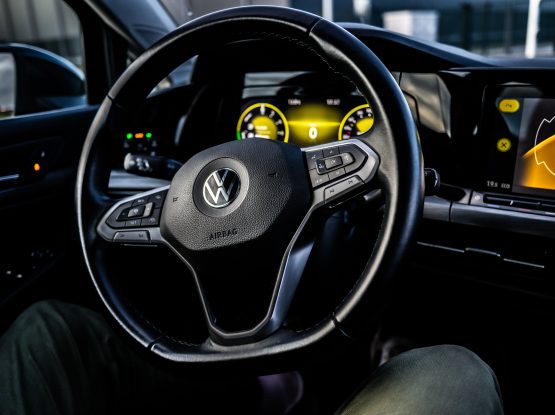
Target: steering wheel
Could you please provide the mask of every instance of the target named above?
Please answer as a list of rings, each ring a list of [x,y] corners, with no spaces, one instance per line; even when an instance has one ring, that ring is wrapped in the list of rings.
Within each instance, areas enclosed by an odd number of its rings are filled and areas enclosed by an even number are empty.
[[[370,318],[390,284],[396,267],[406,251],[421,213],[423,198],[423,178],[420,148],[414,123],[403,95],[391,74],[367,47],[344,29],[315,15],[293,9],[274,7],[242,7],[214,13],[189,22],[169,34],[135,60],[115,84],[101,105],[88,133],[79,164],[76,193],[76,202],[80,239],[89,273],[103,302],[116,321],[141,345],[165,359],[182,362],[210,362],[281,356],[316,344],[334,334],[348,332],[354,322]],[[169,185],[121,200],[112,200],[107,191],[110,168],[110,130],[120,114],[133,112],[147,97],[160,80],[186,59],[223,45],[248,40],[275,40],[307,51],[334,71],[348,77],[375,110],[374,128],[358,138],[307,148],[264,139],[233,140],[197,153],[182,166]],[[317,214],[373,190],[381,190],[385,204],[382,224],[365,268],[344,300],[320,323],[300,331],[289,329],[284,322],[314,243],[306,229],[315,226]],[[164,245],[186,264],[194,278],[200,298],[209,336],[202,344],[190,344],[175,339],[154,326],[120,295],[109,275],[110,264],[97,254],[104,245],[112,243],[134,245]],[[228,290],[231,301],[222,304],[215,300],[217,291]],[[331,164],[340,163],[344,167],[326,173]]]

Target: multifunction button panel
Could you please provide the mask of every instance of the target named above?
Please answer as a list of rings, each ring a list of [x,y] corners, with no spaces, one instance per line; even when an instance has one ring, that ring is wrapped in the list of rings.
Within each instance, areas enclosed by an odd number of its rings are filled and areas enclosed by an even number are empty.
[[[166,197],[169,186],[166,186],[156,189],[124,199],[116,203],[103,217],[97,227],[97,231],[102,238],[108,241],[131,245],[143,245],[156,244],[161,242],[160,229],[159,225],[162,207]]]
[[[332,146],[326,145],[304,149],[311,185],[314,190],[316,204],[321,201],[326,202],[350,191],[371,179],[375,173],[379,160],[377,155],[366,143],[358,142],[342,143]]]
[[[319,150],[306,151],[306,158],[312,187],[315,188],[345,176],[359,169],[367,159],[367,155],[358,148],[358,146],[351,144],[329,147]]]
[[[162,191],[148,196],[143,196],[126,202],[122,204],[110,214],[106,222],[110,227],[115,229],[126,228],[132,228],[155,227],[159,226],[161,208],[163,204],[167,191]]]

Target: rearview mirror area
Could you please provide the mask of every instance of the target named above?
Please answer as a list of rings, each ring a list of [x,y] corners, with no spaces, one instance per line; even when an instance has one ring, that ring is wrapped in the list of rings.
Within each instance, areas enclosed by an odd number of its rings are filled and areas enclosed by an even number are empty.
[[[15,60],[12,54],[8,52],[0,53],[0,119],[8,118],[13,116],[15,112],[16,82],[16,77]]]

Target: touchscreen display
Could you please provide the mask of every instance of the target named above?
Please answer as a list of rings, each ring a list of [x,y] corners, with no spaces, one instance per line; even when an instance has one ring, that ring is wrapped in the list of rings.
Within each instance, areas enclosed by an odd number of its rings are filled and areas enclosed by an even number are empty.
[[[526,98],[521,100],[522,104],[522,113],[518,138],[518,144],[513,182],[513,191],[522,192],[533,189],[555,190],[555,99],[535,98]]]
[[[483,121],[483,135],[488,147],[484,183],[486,190],[504,193],[519,193],[542,197],[555,197],[555,98],[541,96],[539,90],[527,87],[508,87],[492,90],[486,98],[486,108]]]

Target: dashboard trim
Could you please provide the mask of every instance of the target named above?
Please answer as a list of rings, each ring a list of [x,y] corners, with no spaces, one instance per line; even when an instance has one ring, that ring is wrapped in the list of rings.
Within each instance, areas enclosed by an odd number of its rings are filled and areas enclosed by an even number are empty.
[[[451,222],[459,224],[491,228],[544,237],[555,238],[555,218],[536,214],[512,211],[461,204],[456,202],[452,204],[450,214]]]
[[[425,198],[423,218],[426,219],[485,228],[491,228],[511,232],[550,238],[555,239],[555,216],[542,215],[541,212],[530,213],[523,211],[510,210],[492,207],[471,205],[458,202],[452,202],[436,196],[429,196]]]

